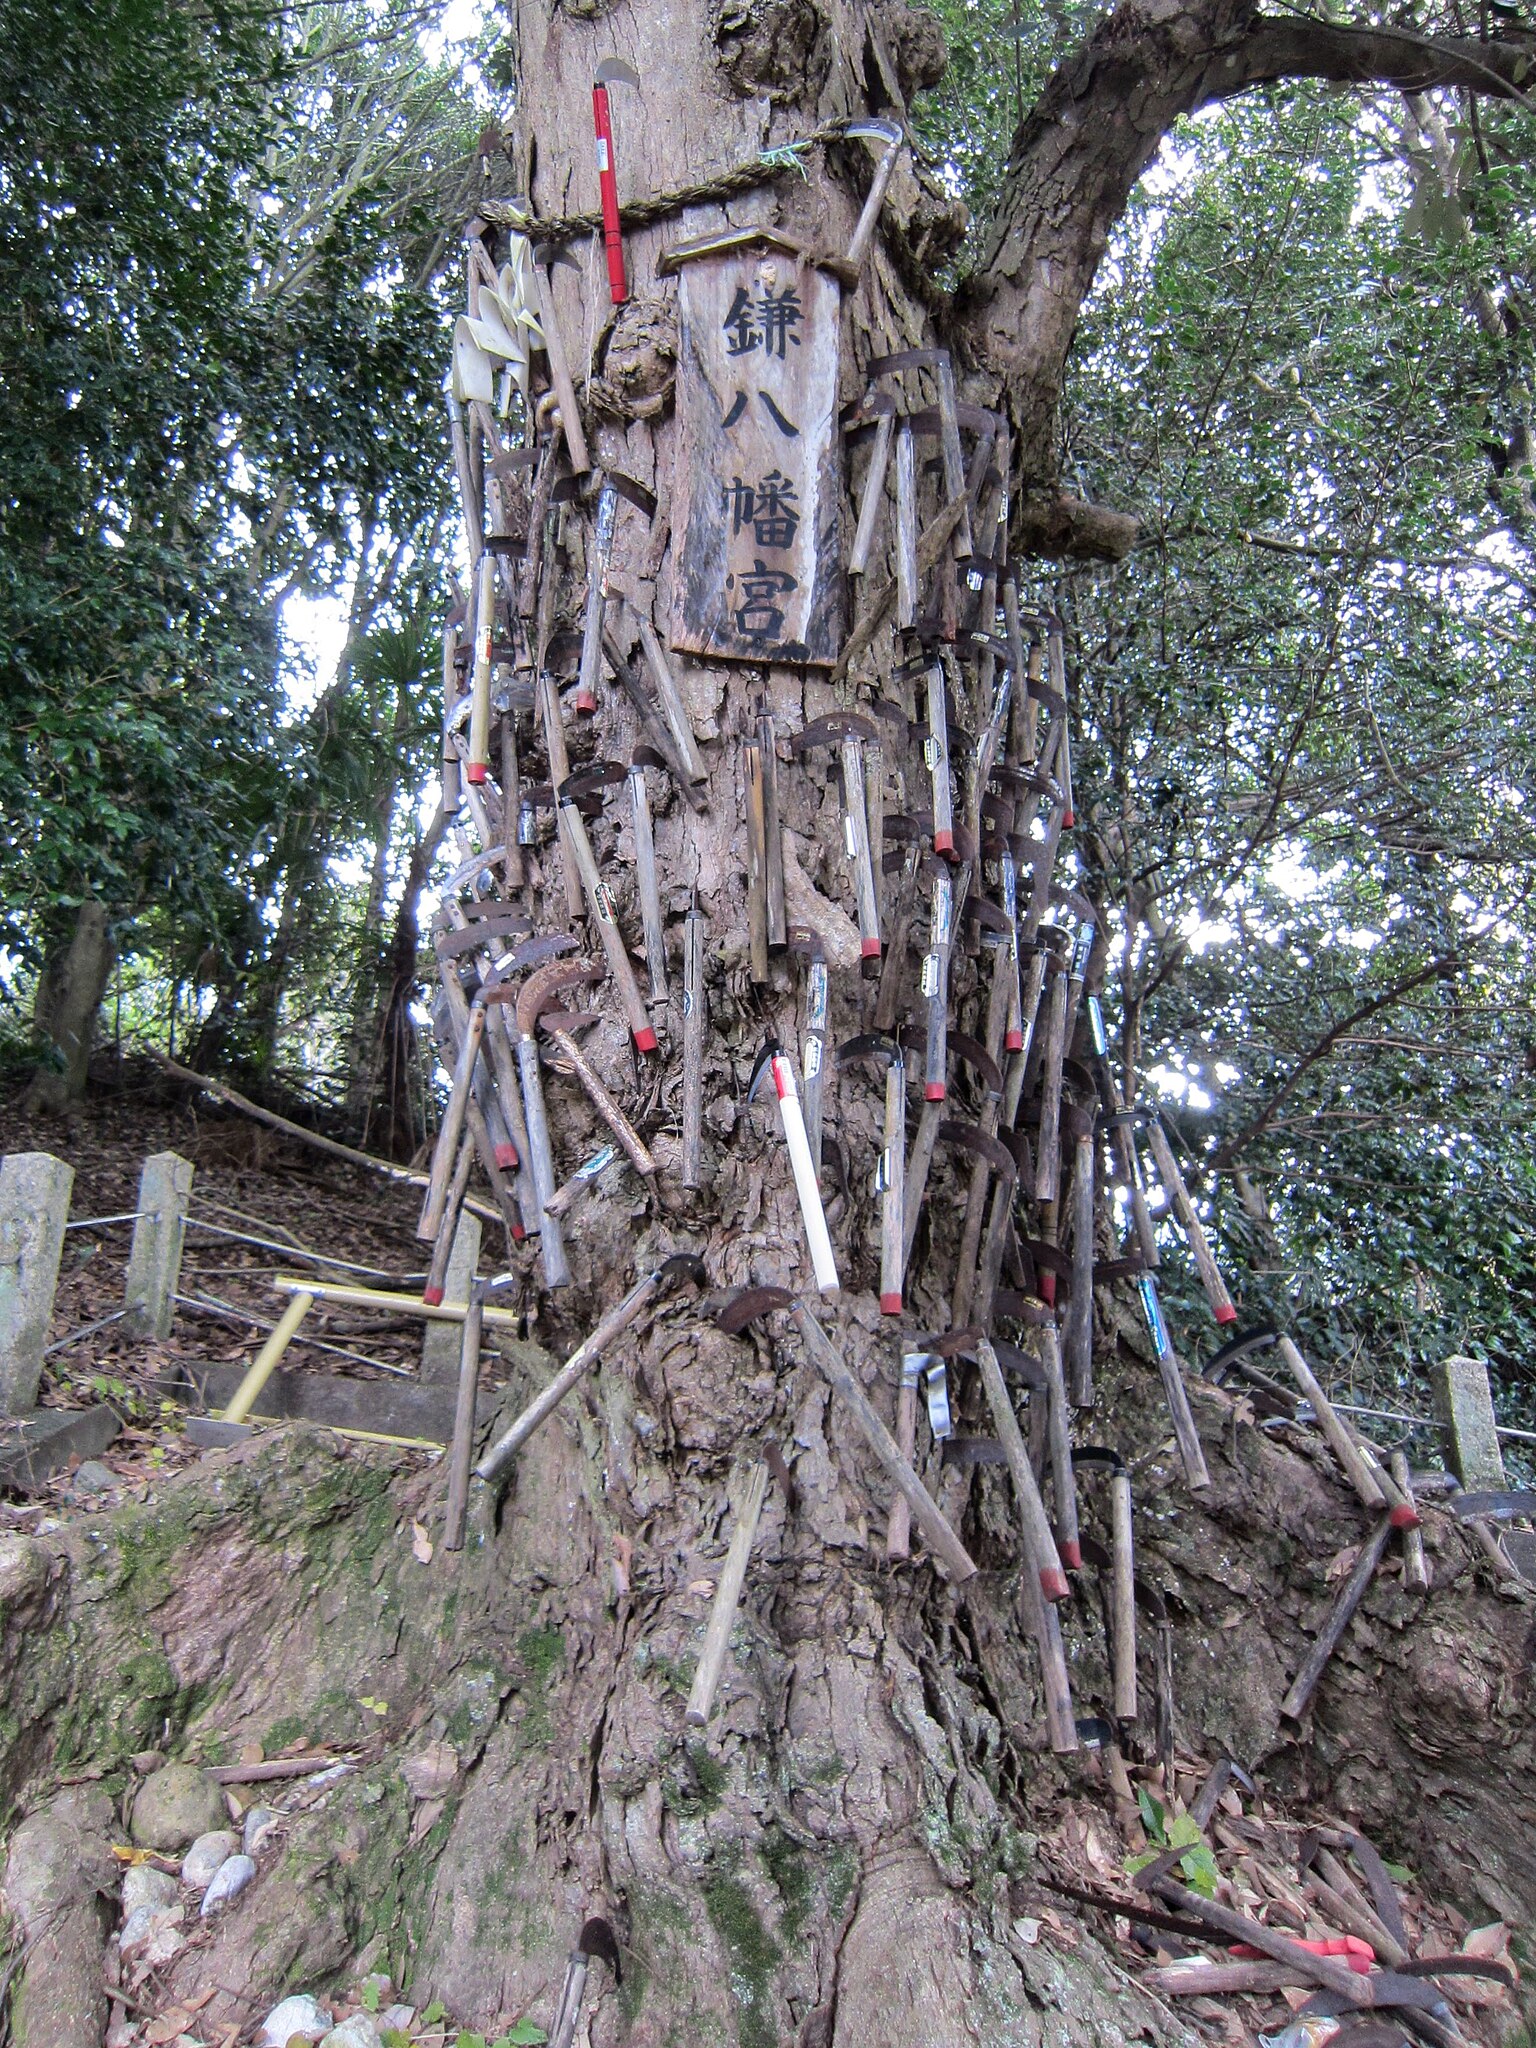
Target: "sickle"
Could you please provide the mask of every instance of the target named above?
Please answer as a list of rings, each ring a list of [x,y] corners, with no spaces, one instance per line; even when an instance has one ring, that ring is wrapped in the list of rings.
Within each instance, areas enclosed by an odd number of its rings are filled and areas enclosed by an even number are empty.
[[[535,1035],[538,1016],[558,991],[566,987],[590,983],[591,969],[584,963],[571,964],[553,962],[534,971],[521,986],[516,1005],[518,1028],[522,1037],[532,1039]]]
[[[525,1008],[530,1022],[536,1023],[548,1016],[553,1026],[557,1020],[549,1015],[562,989],[583,983],[593,986],[601,984],[606,978],[605,971],[585,963],[563,968],[558,980],[552,979],[539,986],[536,1002],[529,1002],[529,993],[538,977],[533,977],[525,984],[518,1003],[519,1028],[523,1029]],[[559,1015],[557,1028],[571,1029],[579,1020],[563,1011]]]
[[[686,1277],[700,1287],[707,1285],[707,1270],[701,1257],[697,1253],[683,1252],[670,1255],[655,1271],[655,1277],[659,1283],[670,1283]]]
[[[1011,1185],[1017,1179],[1017,1164],[1013,1156],[999,1140],[983,1132],[978,1125],[954,1119],[945,1119],[939,1126],[938,1137],[943,1142],[958,1145],[986,1161],[1003,1180]]]
[[[598,761],[568,776],[559,786],[557,794],[561,802],[576,801],[624,780],[628,772],[621,764],[610,761]]]
[[[717,1312],[714,1319],[717,1327],[727,1335],[740,1334],[751,1322],[764,1315],[790,1306],[796,1298],[792,1291],[779,1286],[760,1286],[741,1291],[724,1304]]]
[[[982,1080],[989,1093],[1001,1094],[1004,1084],[1003,1076],[995,1060],[980,1042],[964,1032],[952,1031],[948,1034],[948,1046],[957,1056],[968,1063]]]
[[[526,935],[531,928],[528,918],[509,915],[479,920],[463,929],[443,933],[434,938],[434,949],[440,959],[453,959],[502,937]]]
[[[958,1357],[974,1359],[976,1346],[986,1334],[978,1326],[969,1326],[961,1329],[950,1331],[941,1336],[922,1336],[913,1339],[910,1349],[927,1352],[948,1359]]]
[[[879,732],[872,720],[858,713],[842,712],[826,715],[787,738],[791,753],[797,757],[814,747],[835,746],[847,739],[858,739],[868,742],[878,742]]]
[[[1035,1327],[1055,1327],[1056,1317],[1044,1304],[1013,1289],[999,1288],[994,1297],[994,1309],[996,1314],[1009,1320],[1020,1321]],[[999,1349],[1000,1359],[1002,1352],[994,1339],[994,1349]]]

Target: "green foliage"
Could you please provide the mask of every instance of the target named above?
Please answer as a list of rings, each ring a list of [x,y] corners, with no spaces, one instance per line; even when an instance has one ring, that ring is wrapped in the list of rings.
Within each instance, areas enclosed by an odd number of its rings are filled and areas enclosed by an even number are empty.
[[[1528,260],[1536,205],[1523,114],[1489,116],[1497,177],[1468,196],[1465,240],[1424,235],[1412,212],[1416,170],[1384,123],[1336,96],[1300,87],[1186,123],[1125,220],[1085,319],[1073,379],[1065,458],[1075,489],[1140,513],[1146,544],[1116,580],[1080,579],[1062,593],[1075,637],[1082,714],[1073,763],[1088,820],[1081,838],[1090,882],[1115,909],[1109,1018],[1172,1110],[1192,1168],[1215,1157],[1245,1166],[1270,1215],[1255,1218],[1225,1176],[1203,1200],[1247,1312],[1298,1321],[1326,1379],[1372,1406],[1423,1411],[1422,1367],[1455,1348],[1489,1356],[1518,1418],[1529,1399],[1536,1302],[1527,1039],[1535,932],[1527,905],[1532,854],[1532,536],[1496,460],[1532,366],[1527,330],[1484,332],[1467,306]],[[1191,1350],[1208,1321],[1194,1276],[1171,1241],[1168,1307]]]

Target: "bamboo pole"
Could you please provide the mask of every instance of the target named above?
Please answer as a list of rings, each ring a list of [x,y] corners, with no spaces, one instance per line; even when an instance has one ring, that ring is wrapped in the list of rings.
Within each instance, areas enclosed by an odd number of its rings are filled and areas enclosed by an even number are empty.
[[[478,1285],[474,1286],[462,1329],[460,1368],[449,1460],[449,1476],[443,1539],[444,1551],[458,1551],[464,1546],[470,1467],[473,1451],[483,1317],[483,1303]]]
[[[297,1283],[292,1298],[244,1376],[221,1419],[231,1423],[244,1423],[258,1396],[282,1358],[321,1290],[319,1286]]]
[[[976,1574],[977,1566],[880,1419],[829,1338],[804,1303],[798,1302],[789,1311],[815,1364],[851,1411],[875,1456],[907,1502],[933,1553],[944,1562],[953,1581],[960,1584]]]
[[[704,1641],[685,1712],[686,1724],[695,1727],[706,1727],[713,1709],[714,1698],[728,1653],[731,1634],[765,1497],[769,1475],[767,1465],[759,1460],[749,1475],[726,1557],[715,1592]]]

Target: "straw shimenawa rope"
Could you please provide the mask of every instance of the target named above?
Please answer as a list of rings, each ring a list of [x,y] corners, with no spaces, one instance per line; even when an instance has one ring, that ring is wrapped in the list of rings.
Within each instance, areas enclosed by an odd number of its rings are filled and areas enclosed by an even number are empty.
[[[691,207],[726,199],[792,174],[807,175],[801,156],[812,149],[843,138],[848,124],[841,121],[824,125],[803,138],[770,149],[716,176],[619,206],[621,223],[632,228],[646,227]],[[475,208],[480,217],[492,225],[536,230],[540,241],[563,242],[603,230],[602,214],[595,212],[540,219],[514,201],[485,199]]]

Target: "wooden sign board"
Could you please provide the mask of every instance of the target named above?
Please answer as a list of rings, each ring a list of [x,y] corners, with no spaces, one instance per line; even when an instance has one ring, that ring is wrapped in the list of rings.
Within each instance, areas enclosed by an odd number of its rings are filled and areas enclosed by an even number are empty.
[[[837,657],[842,629],[841,492],[836,434],[840,293],[835,281],[806,260],[760,244],[700,258],[679,265],[678,482],[674,489],[675,554],[671,638],[674,649],[703,657],[831,667]]]

